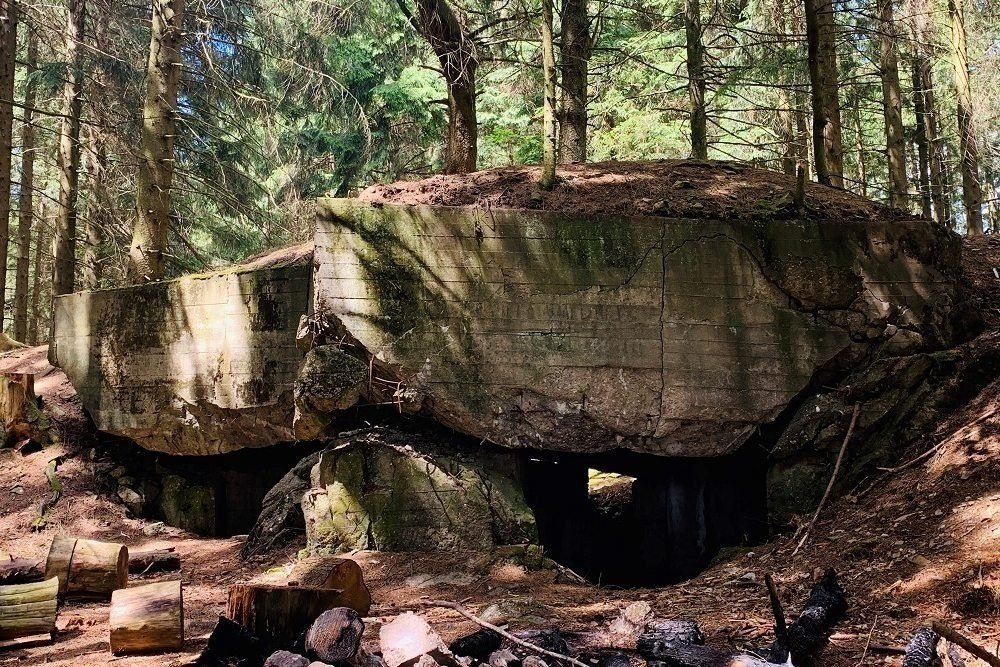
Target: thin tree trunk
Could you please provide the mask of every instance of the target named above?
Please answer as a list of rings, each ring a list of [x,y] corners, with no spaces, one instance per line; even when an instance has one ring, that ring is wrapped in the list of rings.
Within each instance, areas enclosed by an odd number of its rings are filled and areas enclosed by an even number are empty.
[[[589,61],[592,54],[592,46],[586,0],[564,0],[561,19],[561,58],[562,96],[559,114],[559,160],[563,163],[584,163],[587,158],[587,129],[588,73]]]
[[[47,219],[46,208],[43,202],[40,208],[39,223],[35,225],[36,229],[35,239],[34,266],[28,324],[27,342],[34,344],[39,344],[39,323],[42,306],[42,276],[47,275],[49,269],[43,251],[46,244],[46,233]]]
[[[19,190],[18,219],[18,252],[16,269],[13,316],[13,337],[19,341],[25,341],[27,334],[28,288],[31,232],[34,213],[34,178],[35,132],[33,124],[33,110],[36,100],[36,83],[32,74],[36,68],[38,44],[37,33],[28,25],[26,67],[27,78],[25,84],[22,134],[21,181]]]
[[[977,140],[973,123],[973,113],[967,47],[966,29],[962,0],[949,0],[948,4],[950,17],[951,37],[950,42],[952,63],[954,68],[958,115],[958,125],[961,155],[961,168],[963,187],[963,202],[966,213],[966,233],[972,235],[978,235],[983,233],[982,204],[982,193],[979,170],[979,158]]]
[[[878,0],[878,7],[880,23],[880,65],[884,112],[889,179],[889,205],[898,208],[906,208],[908,204],[908,183],[906,171],[905,142],[902,117],[902,96],[899,79],[897,54],[897,32],[893,11],[892,0]]]
[[[706,95],[706,82],[704,72],[704,48],[702,42],[702,29],[699,0],[685,0],[685,24],[689,101],[691,109],[690,128],[692,157],[696,159],[707,159],[708,154]]]
[[[918,185],[922,214],[929,219],[933,219],[934,213],[931,194],[930,171],[930,156],[931,152],[925,124],[927,113],[924,105],[919,58],[915,58],[912,64],[913,102],[915,120],[914,131],[914,142],[917,148],[918,164],[917,163]]]
[[[783,149],[781,162],[783,174],[794,176],[796,173],[798,157],[798,148],[796,144],[794,116],[795,112],[790,101],[788,92],[781,88],[779,92],[779,107],[777,116],[778,124],[777,130]]]
[[[60,180],[59,203],[55,225],[53,285],[53,295],[69,294],[75,290],[75,263],[78,190],[80,155],[80,135],[82,103],[82,51],[80,47],[84,38],[85,0],[70,0],[67,28],[64,38],[68,66],[63,93],[62,119],[59,138],[58,167]]]
[[[817,178],[822,183],[842,188],[844,184],[843,177],[843,151],[836,49],[836,33],[833,0],[804,0],[808,56],[813,108],[813,141]]]
[[[860,95],[854,94],[853,112],[855,125],[856,148],[858,157],[858,179],[860,187],[860,193],[864,198],[868,198],[866,147],[864,142],[863,127],[861,120]]]
[[[805,176],[807,180],[811,178],[812,170],[810,156],[810,147],[811,143],[810,138],[806,97],[803,91],[797,89],[794,94],[795,106],[795,115],[798,155],[799,163],[805,171]]]
[[[555,180],[557,143],[555,115],[556,97],[556,66],[554,52],[553,29],[553,13],[552,0],[541,0],[541,43],[544,89],[543,116],[543,160],[540,187],[548,191],[554,186]]]
[[[177,100],[181,67],[180,47],[183,34],[182,29],[185,0],[152,0],[150,43],[147,70],[147,86],[141,136],[141,153],[137,178],[137,214],[130,251],[132,281],[138,283],[162,280],[165,274],[165,257],[171,210],[171,190],[174,171]]]
[[[15,72],[17,56],[17,32],[18,8],[15,0],[0,0],[0,332],[2,334],[6,304],[7,265],[9,248],[9,233],[12,153],[13,149],[13,105]]]

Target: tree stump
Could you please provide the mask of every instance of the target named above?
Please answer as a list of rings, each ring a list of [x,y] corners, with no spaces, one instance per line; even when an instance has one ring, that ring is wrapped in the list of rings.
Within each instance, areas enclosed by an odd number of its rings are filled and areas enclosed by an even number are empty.
[[[34,375],[21,373],[2,373],[0,377],[0,423],[3,427],[2,444],[8,446],[13,446],[32,437],[34,430],[32,424],[32,408],[36,406],[36,398],[34,392]]]
[[[67,537],[55,537],[51,545],[46,562],[45,571],[47,577],[59,577],[59,592],[61,596],[98,597],[109,598],[114,590],[126,588],[128,571],[128,550],[124,545]]]
[[[57,610],[59,581],[54,577],[45,581],[6,586],[0,586],[0,641],[54,632],[55,624]]]
[[[230,587],[226,616],[231,619],[262,640],[266,647],[272,650],[280,648],[288,649],[299,645],[305,632],[324,611],[345,606],[343,592],[337,589],[251,584],[238,584]]]
[[[128,570],[130,574],[142,574],[158,572],[176,571],[180,569],[180,556],[171,547],[166,549],[159,549],[141,552],[130,552]]]
[[[112,593],[109,623],[111,652],[115,655],[176,651],[183,648],[184,638],[182,582],[177,581],[147,584],[125,589],[116,590]]]

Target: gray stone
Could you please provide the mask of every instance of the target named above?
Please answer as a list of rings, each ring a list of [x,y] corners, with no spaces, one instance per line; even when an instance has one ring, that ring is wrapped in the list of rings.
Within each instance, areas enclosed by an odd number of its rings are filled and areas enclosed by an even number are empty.
[[[117,496],[135,516],[141,515],[144,503],[143,497],[133,489],[122,486],[117,491]]]
[[[310,663],[309,659],[301,655],[282,650],[271,654],[264,663],[263,667],[310,667]]]
[[[536,539],[535,517],[522,496],[515,456],[505,451],[493,451],[485,447],[475,452],[475,459],[428,437],[382,429],[358,436],[323,452],[312,472],[312,488],[302,496],[308,546],[332,545],[340,549],[371,549],[401,551],[428,549],[488,549],[498,544],[527,542]]]
[[[311,349],[307,352],[294,387],[295,412],[294,419],[294,431],[299,440],[311,440],[319,438],[336,413],[352,406],[360,399],[362,388],[369,382],[369,366],[359,359],[346,353],[335,345],[320,345]]]
[[[415,663],[422,656],[429,653],[447,650],[441,638],[430,626],[424,618],[412,612],[405,612],[380,627],[379,637],[383,658],[388,667],[398,667]]]

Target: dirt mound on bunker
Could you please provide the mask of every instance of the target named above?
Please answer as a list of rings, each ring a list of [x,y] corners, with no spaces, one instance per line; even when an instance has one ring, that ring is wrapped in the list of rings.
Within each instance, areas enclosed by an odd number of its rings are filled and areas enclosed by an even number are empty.
[[[663,160],[642,162],[609,162],[559,166],[557,185],[549,192],[538,189],[540,167],[532,166],[495,168],[466,175],[441,175],[415,181],[372,186],[359,195],[359,200],[376,203],[543,210],[592,214],[643,215],[729,220],[794,218],[798,215],[792,199],[796,183],[795,177],[734,162],[685,160]],[[829,222],[915,219],[912,214],[871,201],[844,190],[810,182],[806,186],[806,206],[811,218]]]

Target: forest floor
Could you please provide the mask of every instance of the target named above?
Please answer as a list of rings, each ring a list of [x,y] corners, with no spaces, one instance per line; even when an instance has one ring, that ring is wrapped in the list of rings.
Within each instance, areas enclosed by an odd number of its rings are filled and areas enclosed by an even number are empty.
[[[735,552],[690,581],[662,588],[625,590],[566,582],[555,571],[525,567],[508,549],[489,555],[466,553],[355,553],[375,598],[366,636],[373,639],[381,622],[403,610],[417,608],[416,601],[423,596],[462,601],[473,611],[496,605],[510,617],[512,627],[546,627],[593,632],[603,629],[631,601],[646,600],[660,618],[697,618],[710,644],[754,647],[770,643],[773,622],[763,582],[765,573],[774,573],[788,616],[797,614],[818,572],[836,567],[849,597],[850,610],[819,659],[820,666],[901,665],[901,657],[876,650],[880,645],[901,646],[927,618],[940,618],[992,651],[1000,645],[1000,381],[998,377],[913,446],[913,457],[935,448],[933,454],[910,467],[873,481],[871,490],[829,503],[809,542],[797,555],[791,534],[778,535],[765,544]],[[131,518],[119,502],[102,494],[89,466],[93,436],[62,373],[47,367],[42,347],[0,358],[0,371],[30,362],[42,374],[39,391],[59,412],[60,442],[27,456],[0,449],[0,549],[16,556],[43,559],[53,536],[62,533],[123,542],[131,548],[175,547],[182,557],[187,641],[184,652],[160,656],[113,659],[108,649],[108,603],[70,602],[59,611],[57,641],[51,646],[0,652],[0,665],[189,665],[200,652],[225,605],[228,586],[294,560],[299,544],[245,562],[238,557],[239,539],[202,538],[152,522]],[[1000,351],[1000,237],[966,242],[968,271],[989,326],[970,346]],[[40,532],[31,531],[40,503],[49,493],[44,467],[59,455],[63,493]],[[432,625],[448,640],[475,628],[449,609],[425,612]],[[176,579],[177,573],[139,577],[150,580]]]

